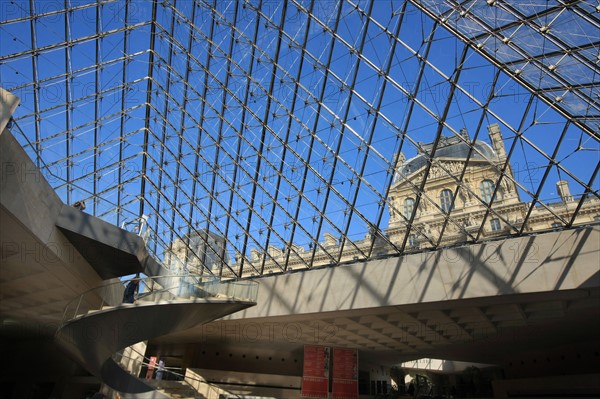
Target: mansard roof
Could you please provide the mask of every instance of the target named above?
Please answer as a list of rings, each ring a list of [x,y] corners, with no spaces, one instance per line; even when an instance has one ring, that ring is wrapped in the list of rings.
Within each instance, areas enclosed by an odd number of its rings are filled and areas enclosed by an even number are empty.
[[[433,152],[433,143],[423,144],[419,143],[418,151],[418,155],[406,161],[398,169],[399,176],[408,176],[421,169],[426,166],[431,159],[435,159],[440,160],[444,159],[448,160],[471,161],[482,161],[490,163],[499,161],[498,155],[494,151],[490,145],[483,141],[477,140],[471,143],[462,138],[456,137],[442,137],[439,142],[435,152]]]

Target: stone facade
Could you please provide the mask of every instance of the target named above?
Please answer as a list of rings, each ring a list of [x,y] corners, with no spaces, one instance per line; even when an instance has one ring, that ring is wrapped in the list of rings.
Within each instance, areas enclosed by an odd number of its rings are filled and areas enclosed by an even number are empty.
[[[460,137],[446,138],[441,140],[432,159],[428,177],[423,187],[422,194],[415,209],[423,177],[427,168],[431,144],[424,146],[421,154],[405,162],[401,154],[398,160],[397,175],[389,194],[390,222],[386,232],[391,241],[401,246],[409,226],[411,226],[405,247],[408,251],[496,237],[561,227],[570,223],[579,201],[571,195],[567,181],[557,181],[557,191],[561,197],[561,201],[543,206],[523,202],[519,197],[518,186],[510,165],[506,161],[506,153],[499,126],[495,124],[487,127],[492,145],[479,141],[471,145],[465,131]],[[590,197],[581,208],[572,224],[585,224],[600,219],[600,201]]]
[[[218,275],[220,266],[229,263],[229,256],[225,249],[226,243],[224,238],[213,233],[202,231],[188,235],[174,240],[171,246],[165,255],[164,262],[174,273],[193,274],[207,274],[208,270]],[[205,268],[200,267],[204,264]]]

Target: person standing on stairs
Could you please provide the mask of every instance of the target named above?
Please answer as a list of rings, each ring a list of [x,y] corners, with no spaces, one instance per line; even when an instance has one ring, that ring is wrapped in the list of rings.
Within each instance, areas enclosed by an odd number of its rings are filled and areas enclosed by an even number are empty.
[[[165,367],[165,363],[164,360],[161,359],[159,362],[158,367],[158,369],[156,373],[156,380],[162,380]]]
[[[138,292],[139,288],[139,272],[134,279],[130,280],[126,286],[123,297],[123,303],[129,303],[133,304],[135,301],[135,296]]]

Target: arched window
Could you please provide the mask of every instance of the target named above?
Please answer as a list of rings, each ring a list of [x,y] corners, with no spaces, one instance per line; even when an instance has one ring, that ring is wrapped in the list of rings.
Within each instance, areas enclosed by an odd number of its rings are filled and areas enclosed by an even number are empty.
[[[451,210],[453,197],[452,193],[449,189],[445,189],[441,191],[440,196],[440,204],[443,211],[443,212],[447,213]]]
[[[480,187],[481,192],[481,196],[484,202],[489,203],[491,202],[493,193],[495,189],[495,185],[493,181],[486,179],[481,182]]]
[[[410,219],[411,216],[414,208],[415,199],[409,197],[404,200],[404,207],[403,212],[406,219]]]

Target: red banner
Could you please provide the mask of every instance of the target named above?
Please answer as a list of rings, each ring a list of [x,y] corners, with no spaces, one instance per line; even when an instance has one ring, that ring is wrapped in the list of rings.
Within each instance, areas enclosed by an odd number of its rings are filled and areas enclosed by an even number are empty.
[[[358,399],[358,354],[356,349],[334,348],[333,351],[333,371],[332,394],[332,399]]]
[[[301,396],[307,398],[327,398],[329,387],[329,374],[330,348],[322,346],[315,346],[305,345],[304,350],[303,377],[302,381]]]

